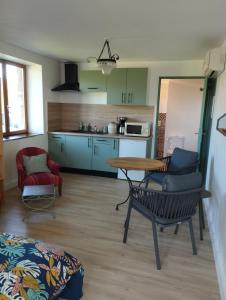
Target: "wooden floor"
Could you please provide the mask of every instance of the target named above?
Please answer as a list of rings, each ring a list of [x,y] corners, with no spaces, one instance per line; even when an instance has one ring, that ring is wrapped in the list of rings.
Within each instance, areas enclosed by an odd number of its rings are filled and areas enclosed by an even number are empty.
[[[63,196],[56,199],[55,210],[56,218],[54,219],[50,213],[33,214],[23,223],[24,208],[19,198],[19,193],[17,188],[7,192],[5,201],[0,214],[0,232],[10,232],[32,237],[62,246],[66,250],[79,257],[85,268],[84,300],[155,300],[170,299],[174,300],[219,299],[217,280],[209,236],[206,230],[204,236],[204,241],[200,242],[198,238],[198,223],[195,219],[195,229],[198,252],[198,256],[192,256],[191,246],[187,225],[181,226],[178,236],[173,234],[173,229],[168,228],[163,233],[159,233],[159,239],[162,268],[161,272],[156,270],[151,227],[151,223],[136,212],[132,214],[127,244],[122,244],[123,227],[127,206],[122,207],[119,211],[115,211],[115,204],[126,197],[128,190],[126,182],[113,179],[73,174],[63,174],[64,179]]]

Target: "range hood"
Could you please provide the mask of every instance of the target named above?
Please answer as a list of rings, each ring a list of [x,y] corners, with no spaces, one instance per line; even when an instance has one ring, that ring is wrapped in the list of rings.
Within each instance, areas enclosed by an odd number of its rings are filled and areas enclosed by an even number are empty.
[[[73,63],[65,63],[65,83],[62,84],[52,89],[52,91],[80,91],[79,87],[78,76],[78,68],[77,64]]]

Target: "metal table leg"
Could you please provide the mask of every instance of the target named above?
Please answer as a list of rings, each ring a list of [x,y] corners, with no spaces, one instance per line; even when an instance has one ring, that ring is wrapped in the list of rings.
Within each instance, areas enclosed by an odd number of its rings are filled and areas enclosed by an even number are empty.
[[[119,210],[119,206],[120,206],[126,203],[126,201],[127,203],[130,197],[130,191],[132,184],[132,182],[130,178],[129,179],[127,172],[128,174],[128,171],[121,168],[120,169],[124,174],[126,177],[129,187],[129,193],[127,199],[122,202],[117,204],[115,209],[118,210]]]
[[[126,177],[127,181],[129,185],[129,193],[127,199],[122,202],[117,204],[115,209],[118,210],[119,210],[119,206],[123,205],[123,204],[127,203],[130,197],[130,189],[132,185],[133,184],[131,179],[130,179],[128,175],[128,171],[121,168],[120,169],[124,174]],[[148,172],[139,184],[140,187],[144,182],[146,185],[147,179],[150,175],[150,172]],[[148,187],[146,186],[145,186],[146,188]]]

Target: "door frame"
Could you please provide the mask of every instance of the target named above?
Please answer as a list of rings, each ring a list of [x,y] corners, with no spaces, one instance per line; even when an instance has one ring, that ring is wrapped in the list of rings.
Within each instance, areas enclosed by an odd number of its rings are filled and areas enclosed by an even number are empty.
[[[161,76],[159,77],[158,90],[158,94],[156,111],[155,126],[155,131],[154,150],[154,157],[156,157],[157,151],[158,130],[158,119],[160,102],[161,82],[162,79],[203,79],[204,81],[203,93],[202,106],[201,114],[200,118],[200,122],[198,144],[198,150],[200,151],[201,144],[202,140],[202,137],[200,133],[202,125],[204,115],[205,107],[206,93],[206,89],[207,85],[206,84],[207,80],[206,77],[202,76]]]

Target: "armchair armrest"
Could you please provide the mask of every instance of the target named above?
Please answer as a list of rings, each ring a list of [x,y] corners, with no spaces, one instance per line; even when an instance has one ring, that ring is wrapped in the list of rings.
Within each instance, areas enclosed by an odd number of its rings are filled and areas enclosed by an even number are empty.
[[[23,188],[23,183],[26,177],[26,171],[24,167],[21,163],[17,163],[16,168],[17,166],[18,176],[18,186],[19,188]]]
[[[59,173],[60,165],[52,160],[50,159],[49,158],[47,163],[48,167],[53,174],[55,175],[59,175]]]
[[[164,163],[164,167],[161,168],[157,170],[147,172],[147,173],[144,179],[143,178],[143,182],[144,182],[146,187],[147,187],[153,173],[166,173],[168,170],[169,165],[171,160],[171,156],[167,156],[162,158],[156,159],[162,161]]]
[[[25,172],[25,168],[24,167],[21,163],[17,163],[17,166],[16,164],[18,172]]]

